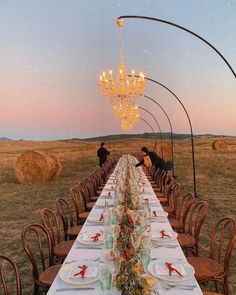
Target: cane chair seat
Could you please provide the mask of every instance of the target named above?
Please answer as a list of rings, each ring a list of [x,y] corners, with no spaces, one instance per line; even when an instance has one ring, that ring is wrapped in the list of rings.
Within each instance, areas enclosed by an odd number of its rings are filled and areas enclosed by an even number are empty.
[[[62,241],[55,245],[53,249],[54,253],[55,256],[59,258],[65,258],[68,254],[74,242],[73,240],[69,240],[67,241]]]
[[[99,195],[100,197],[101,192],[102,194],[103,188],[100,189],[99,187],[97,191],[96,190],[97,199]],[[93,198],[92,197],[92,199],[93,199]]]
[[[168,199],[165,197],[161,197],[157,199],[161,202],[160,203],[164,204],[168,202]]]
[[[155,192],[155,193],[157,197],[158,198],[165,197],[165,194],[159,191],[160,192]]]
[[[83,223],[85,220],[86,220],[89,214],[89,212],[81,212],[80,214],[79,212],[79,217]]]
[[[207,257],[187,257],[187,261],[194,267],[195,271],[195,276],[197,280],[210,280],[214,277],[222,276],[224,272],[224,267],[219,263],[217,261]]]
[[[178,234],[178,235],[177,239],[181,247],[185,247],[189,248],[190,246],[190,248],[195,246],[196,244],[196,240],[193,235],[187,234]]]
[[[80,232],[82,228],[82,225],[76,225],[78,226],[73,226],[68,229],[67,231],[67,235],[71,237],[76,237]]]
[[[86,205],[86,206],[89,211],[94,207],[95,203],[96,202],[88,202]]]
[[[42,286],[43,285],[50,287],[53,282],[61,267],[61,264],[57,264],[59,265],[54,265],[48,268],[39,275],[39,282]]]
[[[173,208],[170,206],[162,206],[164,211],[168,213],[169,214],[173,213],[174,212],[174,208]]]
[[[173,230],[181,230],[183,228],[183,224],[180,219],[175,219],[177,218],[173,219],[171,218],[170,217],[169,222]]]
[[[95,197],[91,197],[91,202],[94,202],[94,204],[97,200],[99,196],[93,196]]]

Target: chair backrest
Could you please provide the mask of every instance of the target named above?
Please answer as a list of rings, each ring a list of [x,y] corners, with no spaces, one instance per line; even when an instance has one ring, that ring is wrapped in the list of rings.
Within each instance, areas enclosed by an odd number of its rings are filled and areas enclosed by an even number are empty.
[[[211,258],[216,260],[220,263],[224,265],[224,268],[227,273],[229,269],[229,264],[232,252],[234,247],[236,243],[236,220],[233,219],[229,217],[225,217],[217,222],[213,228],[211,236],[210,251],[210,256]]]
[[[78,224],[81,221],[79,215],[81,213],[86,211],[85,200],[79,188],[75,187],[71,188],[70,190],[72,198],[75,207],[77,219]]]
[[[18,270],[17,266],[14,261],[7,256],[4,255],[0,253],[0,290],[0,294],[7,295],[11,295],[15,294],[18,295],[22,295],[21,283],[19,270]],[[10,272],[12,273],[12,269],[14,274],[15,279],[15,281],[14,285],[11,281],[9,284],[8,280]],[[2,294],[1,290],[4,290]],[[9,268],[10,266],[11,270]]]
[[[23,248],[30,261],[32,265],[33,271],[33,277],[36,282],[39,278],[39,274],[47,268],[53,265],[53,255],[51,238],[49,233],[45,227],[40,224],[34,223],[25,227],[22,231],[21,235]]]
[[[188,212],[192,204],[194,203],[195,199],[194,194],[192,193],[188,193],[182,198],[182,202],[181,203],[179,213],[178,211],[177,215],[180,219],[183,225],[185,225]]]
[[[188,210],[186,221],[184,225],[184,233],[190,234],[190,235],[194,236],[196,243],[196,248],[198,252],[198,249],[199,237],[202,226],[205,219],[208,213],[208,204],[204,201],[201,201],[197,202],[193,202]]]
[[[61,198],[57,198],[56,201],[56,205],[57,211],[61,219],[63,226],[65,241],[67,238],[67,233],[68,229],[76,224],[73,214],[73,212],[69,204],[65,199]]]
[[[85,202],[85,207],[86,205],[86,203],[90,202],[91,198],[90,200],[90,192],[88,188],[88,185],[86,183],[86,179],[84,179],[79,183],[78,188],[83,197]]]
[[[178,201],[180,190],[180,184],[176,183],[173,183],[171,186],[170,191],[169,198],[168,196],[168,201],[170,208],[174,209],[173,210],[173,215],[176,216],[177,214],[177,207]]]
[[[60,223],[58,218],[55,212],[47,208],[43,208],[40,212],[40,215],[41,221],[43,225],[47,230],[50,234],[53,247],[60,242],[61,238],[60,231]]]

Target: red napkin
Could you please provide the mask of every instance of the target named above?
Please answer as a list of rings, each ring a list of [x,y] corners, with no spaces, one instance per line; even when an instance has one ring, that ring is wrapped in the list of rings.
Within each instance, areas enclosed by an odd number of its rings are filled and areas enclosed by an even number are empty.
[[[161,230],[160,232],[162,236],[160,237],[163,238],[166,236],[167,237],[171,237],[169,235],[165,233],[165,230]]]
[[[92,238],[94,242],[98,241],[100,236],[102,235],[100,233],[96,233],[96,235],[91,237],[91,240]]]
[[[172,272],[176,272],[178,275],[182,277],[182,275],[176,268],[172,267],[172,263],[170,263],[166,262],[165,264],[169,271],[169,276],[173,275],[172,274]]]
[[[99,221],[103,221],[104,219],[104,217],[102,213],[99,220]]]
[[[156,211],[153,211],[154,218],[155,217],[157,217]]]
[[[86,265],[83,265],[78,267],[82,270],[79,272],[74,274],[74,276],[79,276],[80,274],[82,278],[84,278],[87,267]]]

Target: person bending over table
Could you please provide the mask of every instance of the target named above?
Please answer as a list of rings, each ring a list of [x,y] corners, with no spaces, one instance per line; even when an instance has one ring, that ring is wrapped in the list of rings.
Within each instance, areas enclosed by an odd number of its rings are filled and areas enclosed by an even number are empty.
[[[160,170],[167,170],[166,168],[166,164],[164,160],[160,157],[153,151],[149,151],[146,146],[141,148],[142,157],[143,157],[141,161],[135,165],[135,167],[139,167],[139,166],[143,165],[147,167],[155,166],[156,168],[160,168]]]

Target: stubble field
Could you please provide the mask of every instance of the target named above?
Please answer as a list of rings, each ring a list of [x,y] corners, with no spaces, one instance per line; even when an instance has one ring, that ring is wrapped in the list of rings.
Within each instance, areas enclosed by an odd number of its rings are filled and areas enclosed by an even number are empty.
[[[23,295],[32,295],[32,280],[30,264],[22,250],[20,235],[23,227],[32,222],[39,222],[39,210],[44,207],[55,208],[55,199],[60,196],[70,199],[69,188],[79,183],[79,181],[97,167],[96,150],[100,143],[76,141],[33,142],[29,141],[18,141],[0,142],[0,252],[10,256],[19,265],[23,286]],[[197,187],[198,197],[208,202],[210,210],[202,230],[201,243],[205,246],[209,245],[209,237],[210,229],[215,222],[225,216],[236,217],[236,138],[230,137],[224,138],[228,146],[225,151],[213,151],[211,146],[214,139],[209,137],[195,138]],[[56,181],[37,185],[23,185],[18,183],[14,173],[14,167],[17,157],[26,150],[42,151],[49,152],[58,157],[62,164],[62,171],[60,176]],[[174,151],[175,168],[177,179],[182,185],[181,194],[192,191],[192,174],[190,140],[175,141]],[[115,140],[107,143],[107,148],[111,151],[111,155],[118,157],[124,153],[137,153],[142,145],[152,148],[153,140],[135,139]],[[236,294],[236,250],[231,261],[230,284],[231,294]]]

